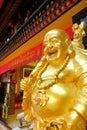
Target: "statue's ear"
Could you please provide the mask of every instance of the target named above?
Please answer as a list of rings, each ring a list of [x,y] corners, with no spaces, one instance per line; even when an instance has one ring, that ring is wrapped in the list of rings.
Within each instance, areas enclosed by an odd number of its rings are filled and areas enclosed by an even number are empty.
[[[72,46],[72,44],[69,44],[68,47],[68,54],[69,54],[71,58],[75,56],[75,52]]]
[[[65,43],[68,45],[70,45],[71,42],[70,39],[66,38]]]

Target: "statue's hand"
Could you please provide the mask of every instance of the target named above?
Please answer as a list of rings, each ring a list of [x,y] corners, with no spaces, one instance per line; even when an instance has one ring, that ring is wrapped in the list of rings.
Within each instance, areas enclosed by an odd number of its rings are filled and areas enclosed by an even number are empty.
[[[71,111],[71,112],[66,115],[65,115],[63,124],[61,130],[86,130],[86,122],[83,118],[83,117],[80,116],[77,112],[73,111]]]
[[[28,89],[29,85],[29,78],[27,77],[26,79],[26,77],[22,79],[20,83],[21,90],[24,90]]]
[[[53,129],[58,130],[62,130],[60,129],[65,127],[65,125],[64,120],[65,119],[61,117],[61,118],[55,120],[51,120],[50,123],[49,121],[44,130],[55,130]],[[63,125],[64,125],[64,127],[62,127]],[[63,130],[65,130],[64,128]],[[63,123],[64,123],[64,124],[63,124]]]

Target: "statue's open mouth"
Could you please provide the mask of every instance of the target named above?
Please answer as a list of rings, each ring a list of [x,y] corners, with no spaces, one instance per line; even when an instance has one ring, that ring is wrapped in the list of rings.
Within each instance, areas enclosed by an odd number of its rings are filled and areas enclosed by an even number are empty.
[[[57,54],[57,50],[52,50],[50,51],[49,51],[48,55],[51,56],[53,56]]]

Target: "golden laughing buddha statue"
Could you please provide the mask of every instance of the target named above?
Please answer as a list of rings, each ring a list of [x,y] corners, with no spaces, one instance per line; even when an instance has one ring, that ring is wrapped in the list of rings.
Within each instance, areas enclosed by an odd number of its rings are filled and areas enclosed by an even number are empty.
[[[21,87],[24,92],[23,99],[23,107],[25,120],[30,121],[34,120],[34,126],[33,130],[86,130],[87,120],[87,51],[81,47],[75,46],[75,44],[71,43],[75,41],[73,40],[72,42],[67,33],[62,30],[58,29],[54,29],[46,33],[45,37],[44,38],[44,44],[45,46],[44,51],[44,55],[41,60],[37,65],[30,75],[29,78],[25,78],[21,80]],[[80,39],[82,38],[83,38],[83,35],[80,35]],[[77,44],[79,44],[79,40],[77,38]],[[81,39],[80,41],[80,45],[81,43]],[[80,33],[82,32],[81,30]]]

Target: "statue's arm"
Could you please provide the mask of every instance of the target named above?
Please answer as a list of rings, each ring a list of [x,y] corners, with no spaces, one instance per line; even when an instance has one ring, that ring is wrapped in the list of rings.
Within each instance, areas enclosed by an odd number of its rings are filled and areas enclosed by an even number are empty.
[[[80,85],[80,90],[78,98],[77,98],[73,108],[77,113],[81,115],[84,119],[85,120],[87,121],[87,72],[84,72],[79,79],[78,86],[79,87]]]
[[[24,112],[24,116],[25,120],[29,121],[27,120],[33,120],[34,116],[34,113],[31,102],[31,95],[34,87],[36,87],[35,84],[35,83],[38,73],[41,69],[45,62],[45,60],[44,55],[41,60],[33,70],[29,76],[29,77],[26,78],[25,76],[25,78],[21,80],[20,85],[22,91],[23,89],[23,96],[22,107]]]
[[[27,121],[32,121],[33,119],[32,109],[31,104],[31,97],[32,87],[30,85],[29,81],[29,77],[25,78],[23,78],[20,83],[21,90],[23,90],[23,97],[22,104],[22,108],[24,112],[24,119]]]
[[[71,109],[64,117],[64,121],[62,130],[66,130],[65,129],[66,126],[67,130],[78,130],[76,129],[86,130],[87,122],[87,72],[86,72],[81,75],[77,84],[77,87],[80,87],[80,90],[78,96],[75,101],[72,108]]]

